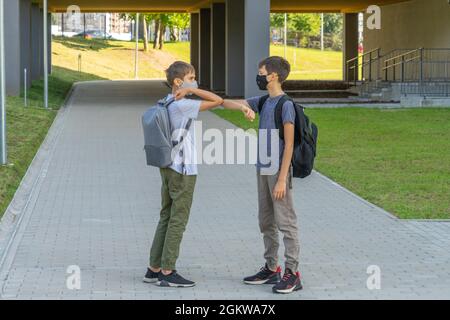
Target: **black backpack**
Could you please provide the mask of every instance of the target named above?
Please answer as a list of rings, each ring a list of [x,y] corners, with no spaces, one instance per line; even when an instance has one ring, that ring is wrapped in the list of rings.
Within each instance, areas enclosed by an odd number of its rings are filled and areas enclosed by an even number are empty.
[[[296,115],[295,120],[295,127],[294,146],[292,162],[293,172],[293,176],[297,178],[304,178],[310,175],[313,169],[317,148],[318,128],[304,113],[305,108],[291,99],[288,95],[284,95],[278,102],[275,108],[275,116],[274,116],[276,127],[279,131],[280,139],[284,140],[284,134],[282,118],[282,107],[286,101],[290,101],[293,103]],[[265,95],[260,98],[258,105],[258,112],[261,113],[263,106],[270,95]]]

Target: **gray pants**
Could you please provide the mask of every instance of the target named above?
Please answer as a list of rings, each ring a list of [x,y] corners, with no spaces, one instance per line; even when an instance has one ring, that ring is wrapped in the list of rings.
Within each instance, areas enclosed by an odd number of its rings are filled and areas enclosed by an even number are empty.
[[[278,179],[279,172],[275,175],[263,175],[257,172],[258,199],[259,211],[259,224],[260,230],[263,235],[265,250],[264,256],[266,260],[268,267],[273,270],[278,266],[278,258],[279,240],[278,229],[283,234],[283,238],[285,249],[285,259],[286,257],[285,267],[290,269],[294,272],[298,271],[299,259],[299,246],[297,220],[296,214],[293,207],[291,175],[287,176],[286,196],[280,200],[274,200],[272,192]]]

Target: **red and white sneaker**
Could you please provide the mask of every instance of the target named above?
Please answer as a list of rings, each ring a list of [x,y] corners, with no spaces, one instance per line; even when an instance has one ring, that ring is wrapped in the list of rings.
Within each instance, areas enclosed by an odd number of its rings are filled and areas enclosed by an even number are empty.
[[[283,277],[280,282],[273,287],[272,290],[275,293],[280,293],[285,294],[300,290],[303,288],[301,280],[301,277],[299,271],[294,274],[291,270],[287,268]]]

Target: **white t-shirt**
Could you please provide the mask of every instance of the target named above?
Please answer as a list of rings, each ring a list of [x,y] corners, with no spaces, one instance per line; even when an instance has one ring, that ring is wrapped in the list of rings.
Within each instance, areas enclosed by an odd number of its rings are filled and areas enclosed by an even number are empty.
[[[188,131],[183,140],[180,150],[182,152],[177,152],[173,157],[173,162],[169,167],[180,174],[189,175],[198,175],[197,162],[197,158],[194,120],[197,119],[200,110],[201,100],[188,99],[184,98],[171,103],[168,108],[169,116],[173,130],[172,135],[172,141],[180,141],[187,123],[192,118],[192,122]],[[173,94],[169,94],[166,99],[167,100],[173,97]]]

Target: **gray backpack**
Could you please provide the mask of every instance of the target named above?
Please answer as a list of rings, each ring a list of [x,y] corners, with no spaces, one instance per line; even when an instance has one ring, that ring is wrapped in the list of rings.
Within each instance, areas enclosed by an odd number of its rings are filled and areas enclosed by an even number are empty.
[[[158,101],[158,104],[148,109],[142,116],[142,123],[145,143],[144,148],[146,156],[147,165],[162,168],[167,168],[173,163],[172,154],[174,152],[182,152],[180,149],[185,134],[181,137],[180,141],[172,141],[172,134],[173,130],[170,121],[168,110],[169,105],[175,101],[173,97],[172,99]],[[189,130],[192,120],[191,118],[185,126],[185,133]]]

